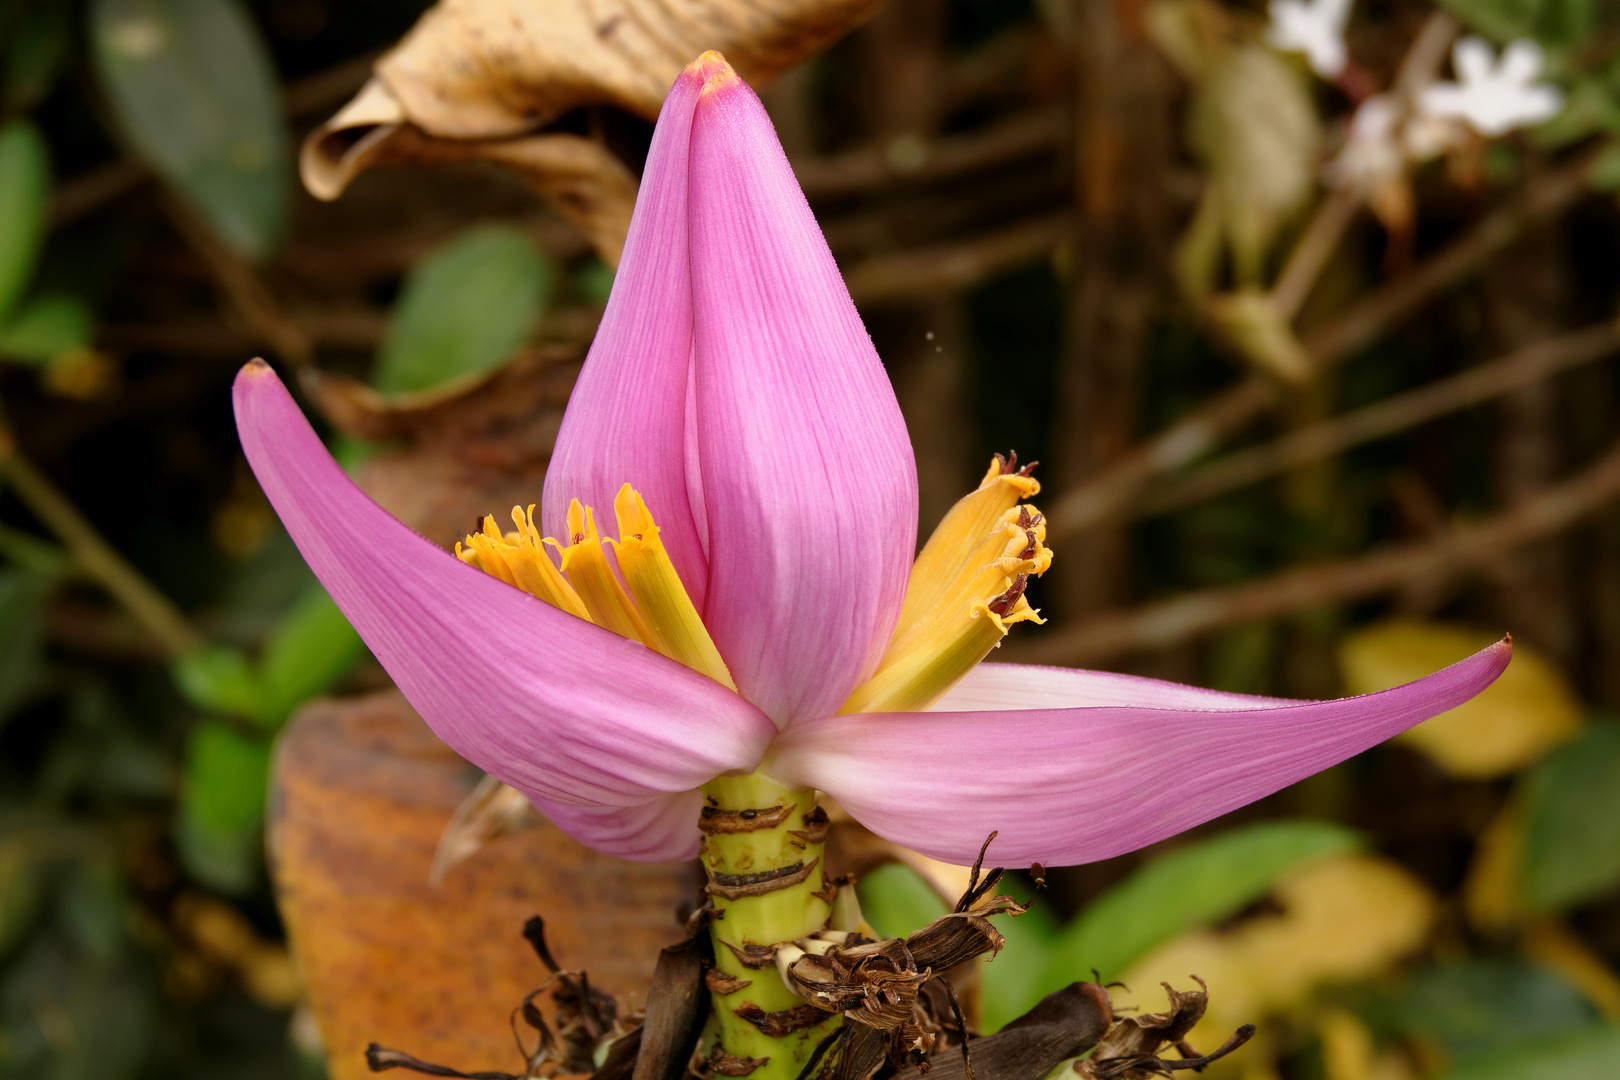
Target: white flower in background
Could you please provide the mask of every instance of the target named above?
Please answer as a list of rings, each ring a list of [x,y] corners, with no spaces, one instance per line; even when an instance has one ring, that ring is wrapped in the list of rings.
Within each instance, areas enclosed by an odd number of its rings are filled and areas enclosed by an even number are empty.
[[[1391,95],[1379,94],[1368,98],[1359,106],[1351,119],[1344,147],[1328,165],[1326,171],[1328,180],[1336,186],[1373,183],[1383,177],[1401,172],[1404,166],[1404,158],[1397,134],[1397,127],[1401,118],[1399,106]]]
[[[1544,59],[1541,49],[1529,40],[1518,40],[1507,45],[1498,62],[1490,45],[1480,37],[1467,37],[1455,44],[1453,62],[1459,83],[1437,83],[1424,89],[1419,96],[1419,111],[1428,117],[1462,119],[1483,136],[1496,137],[1518,127],[1536,124],[1554,117],[1563,107],[1563,95],[1554,85],[1536,82],[1542,73]]]
[[[1344,36],[1349,17],[1352,0],[1272,0],[1269,6],[1270,22],[1266,39],[1279,50],[1305,53],[1313,70],[1324,79],[1334,79],[1344,71],[1348,58]]]
[[[1396,96],[1388,93],[1371,96],[1360,105],[1352,117],[1344,146],[1325,171],[1328,182],[1336,186],[1362,185],[1369,188],[1402,174],[1407,164],[1429,161],[1466,140],[1466,129],[1457,118],[1403,110]]]

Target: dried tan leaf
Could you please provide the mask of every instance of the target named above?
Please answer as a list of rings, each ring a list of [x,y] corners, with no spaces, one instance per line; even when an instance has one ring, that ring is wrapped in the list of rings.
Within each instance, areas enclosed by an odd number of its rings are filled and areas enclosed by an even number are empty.
[[[637,182],[626,166],[600,142],[564,133],[537,134],[505,139],[457,139],[432,137],[407,121],[404,109],[383,82],[373,79],[352,103],[304,142],[299,162],[306,187],[321,200],[336,199],[360,171],[378,165],[433,165],[472,160],[490,160],[512,168],[587,238],[607,264],[617,266],[637,191]]]
[[[377,75],[401,102],[411,122],[432,135],[450,138],[501,138],[536,130],[582,104],[613,104],[653,120],[678,72],[705,50],[720,50],[743,77],[758,86],[835,40],[881,7],[882,0],[563,0],[540,4],[527,0],[441,0],[375,68]]]
[[[335,198],[360,170],[375,164],[426,164],[482,157],[517,169],[592,241],[607,262],[616,264],[634,197],[635,181],[603,146],[575,136],[537,133],[574,107],[610,104],[653,120],[679,70],[706,49],[721,50],[742,76],[757,86],[818,51],[873,13],[883,0],[560,0],[544,4],[515,0],[441,0],[374,68],[374,78],[353,102],[306,140],[300,160],[305,183],[318,198]]]
[[[455,866],[475,855],[491,842],[533,824],[539,819],[528,800],[522,793],[487,774],[456,809],[440,838],[430,873],[430,882],[437,886]]]
[[[343,432],[362,439],[401,442],[405,444],[367,459],[358,469],[357,482],[386,510],[437,544],[449,549],[488,513],[504,521],[512,506],[537,503],[561,415],[579,368],[577,348],[535,349],[478,380],[422,394],[382,396],[363,384],[336,376],[306,372],[302,385],[317,408]]]
[[[1429,757],[1449,773],[1461,778],[1480,779],[1506,775],[1536,761],[1578,732],[1583,714],[1578,700],[1562,674],[1532,647],[1516,644],[1512,664],[1492,686],[1473,699],[1402,734],[1399,739]],[[1373,692],[1414,680],[1466,657],[1500,637],[1496,633],[1437,623],[1394,620],[1370,627],[1347,638],[1339,648],[1347,693],[1358,694]]]
[[[325,1046],[333,1080],[356,1080],[369,1075],[363,1053],[372,1040],[471,1070],[508,1068],[513,1055],[507,1015],[547,974],[520,934],[527,917],[542,913],[554,954],[570,967],[587,969],[592,983],[637,1003],[642,1000],[660,949],[684,937],[675,909],[698,898],[694,864],[637,864],[593,853],[544,821],[489,844],[434,887],[427,879],[444,825],[479,779],[479,773],[437,740],[397,693],[389,691],[345,702],[319,701],[298,714],[283,737],[277,755],[269,841],[279,902]]]

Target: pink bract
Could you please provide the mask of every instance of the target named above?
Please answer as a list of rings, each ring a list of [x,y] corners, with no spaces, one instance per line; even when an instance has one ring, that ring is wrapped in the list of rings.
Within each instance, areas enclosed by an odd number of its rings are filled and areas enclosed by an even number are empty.
[[[424,719],[463,757],[529,795],[560,827],[599,850],[644,861],[688,857],[697,852],[697,787],[721,773],[762,768],[786,783],[823,789],[878,834],[949,862],[970,863],[990,830],[1000,830],[990,856],[1004,863],[1081,863],[1144,846],[1275,791],[1474,696],[1500,675],[1512,652],[1505,641],[1428,678],[1378,694],[1321,703],[1252,698],[1101,672],[981,664],[930,713],[835,715],[852,688],[872,671],[893,632],[916,543],[917,492],[913,454],[891,387],[757,96],[711,53],[677,79],[660,117],[613,296],[568,408],[544,490],[544,527],[560,537],[571,498],[605,509],[627,481],[646,497],[679,572],[740,689],[736,693],[675,662],[503,584],[422,539],[377,506],[335,464],[277,376],[260,361],[244,367],[233,392],[241,443],[263,489],[313,570]]]

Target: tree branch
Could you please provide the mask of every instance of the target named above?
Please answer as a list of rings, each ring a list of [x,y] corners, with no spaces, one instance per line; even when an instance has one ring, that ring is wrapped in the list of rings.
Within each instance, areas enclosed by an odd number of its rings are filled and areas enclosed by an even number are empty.
[[[1297,567],[1247,584],[1199,590],[1132,610],[1099,614],[1067,630],[1009,649],[1008,661],[1037,664],[1069,664],[1102,662],[1142,650],[1167,647],[1219,628],[1386,592],[1431,575],[1447,574],[1496,559],[1515,547],[1556,532],[1599,509],[1620,494],[1620,445],[1615,446],[1582,473],[1479,525],[1454,527],[1436,538],[1390,546],[1365,556],[1333,564]]]
[[[1071,232],[1071,218],[1065,212],[1031,220],[962,242],[875,256],[851,267],[844,278],[856,303],[872,305],[936,297],[942,292],[966,289],[998,273],[1042,258]]]
[[[1385,437],[1541,381],[1576,366],[1620,352],[1620,321],[1611,321],[1534,344],[1477,367],[1225,457],[1147,493],[1135,505],[1134,512],[1141,515],[1164,513],[1193,505],[1235,489],[1375,439]]]
[[[1614,144],[1607,140],[1535,180],[1514,200],[1486,217],[1469,231],[1407,274],[1374,290],[1308,338],[1306,347],[1318,369],[1327,369],[1453,284],[1508,245],[1529,226],[1568,207],[1587,190],[1586,175],[1594,159]],[[1049,531],[1054,540],[1093,526],[1125,508],[1143,484],[1153,477],[1183,468],[1253,420],[1278,397],[1277,387],[1259,376],[1251,376],[1205,402],[1101,474],[1061,496],[1048,508]]]
[[[109,544],[61,491],[19,453],[9,431],[0,427],[0,474],[20,500],[60,539],[84,573],[99,583],[160,640],[170,656],[178,656],[199,647],[204,641],[174,604],[151,584]]]

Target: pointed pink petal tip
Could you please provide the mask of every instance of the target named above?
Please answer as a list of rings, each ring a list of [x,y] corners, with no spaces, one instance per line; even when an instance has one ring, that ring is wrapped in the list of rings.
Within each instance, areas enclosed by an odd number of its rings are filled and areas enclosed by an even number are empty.
[[[343,474],[270,366],[256,361],[241,369],[232,391],[242,448],[263,490],[312,570],[420,715],[447,744],[472,762],[535,799],[584,807],[639,808],[655,802],[668,806],[722,771],[754,768],[775,730],[768,718],[726,688],[640,645],[556,609],[461,562],[387,514]],[[650,829],[650,819],[629,814],[580,826],[611,834],[634,818]],[[645,854],[661,856],[678,845],[669,829],[643,844]]]
[[[759,98],[728,67],[710,76],[697,100],[692,126],[689,232],[693,304],[694,425],[705,513],[709,577],[704,618],[743,695],[783,726],[834,712],[877,663],[892,634],[915,549],[917,482],[912,448],[894,391]]]
[[[833,716],[795,726],[779,736],[766,769],[782,782],[825,790],[856,819],[883,837],[949,863],[970,864],[990,831],[999,832],[987,855],[997,865],[1069,865],[1105,859],[1156,842],[1254,801],[1346,759],[1477,695],[1499,676],[1511,659],[1511,639],[1506,639],[1424,679],[1378,693],[1324,702],[1243,702],[1225,694],[1200,701],[1167,684],[1080,679],[1103,704],[1086,707]],[[1051,701],[1051,678],[1041,679],[1041,694]]]

